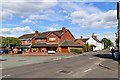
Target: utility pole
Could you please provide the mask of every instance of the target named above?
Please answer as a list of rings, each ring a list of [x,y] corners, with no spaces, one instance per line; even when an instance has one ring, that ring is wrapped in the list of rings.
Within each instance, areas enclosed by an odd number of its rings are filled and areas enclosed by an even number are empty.
[[[120,1],[118,2],[117,3],[117,13],[118,25],[118,45],[119,57],[119,63],[120,61],[120,19],[119,21],[120,17]]]

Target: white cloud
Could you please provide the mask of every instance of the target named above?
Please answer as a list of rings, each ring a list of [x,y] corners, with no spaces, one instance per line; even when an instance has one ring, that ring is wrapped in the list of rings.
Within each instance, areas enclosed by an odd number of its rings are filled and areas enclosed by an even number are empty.
[[[7,21],[12,19],[13,15],[9,12],[4,10],[2,12],[0,9],[0,21]]]
[[[95,36],[99,36],[101,34],[94,34]]]
[[[117,27],[117,10],[110,10],[106,12],[101,11],[100,9],[92,5],[88,5],[84,3],[76,4],[78,3],[68,2],[64,3],[59,5],[68,12],[71,13],[65,16],[66,19],[71,19],[71,21],[72,19],[71,24],[77,24],[82,28],[97,28],[102,27],[106,29],[109,28]]]
[[[26,19],[21,22],[24,23],[30,23],[32,21],[28,19],[30,18],[26,18]]]
[[[59,10],[58,13],[67,13],[67,11],[65,10]]]
[[[101,12],[98,8],[94,7],[94,6],[83,3],[79,3],[69,2],[65,2],[63,3],[59,3],[59,6],[64,9],[67,13],[70,13],[76,11],[85,11],[91,13],[96,13]]]
[[[47,10],[49,11],[44,11],[42,15],[38,14],[40,15],[31,15],[27,17],[29,18],[27,18],[21,22],[24,23],[31,23],[35,21],[35,20],[39,21],[37,20],[41,20],[54,21],[64,21],[65,18],[64,15],[59,14],[61,13],[55,14],[57,13],[52,10]]]
[[[14,15],[21,16],[25,16],[29,15],[43,12],[52,7],[56,5],[57,5],[57,1],[55,0],[49,0],[51,1],[47,0],[36,0],[39,2],[34,2],[34,0],[28,0],[30,1],[26,0],[16,0],[18,1],[4,0],[6,1],[2,1],[2,5],[0,5],[0,7],[2,7],[2,9],[0,9],[0,11],[1,11],[3,15],[1,16],[0,17],[0,18],[4,17],[3,18],[2,20],[6,20],[6,18],[9,19],[8,15],[9,16],[11,17],[11,15],[16,14]]]
[[[46,30],[48,31],[54,31],[58,29],[51,27]]]
[[[117,10],[110,10],[107,12],[102,12],[89,14],[88,12],[84,11],[75,11],[71,13],[72,21],[71,23],[74,24],[78,23],[81,28],[95,28],[104,27],[106,30],[106,28],[110,28],[117,27]]]
[[[4,28],[0,29],[0,34],[4,34],[2,35],[7,34],[7,35],[11,34],[15,35],[21,33],[28,33],[32,32],[32,31],[29,26],[24,26],[26,27],[22,27],[10,28]]]
[[[24,23],[33,23],[31,22],[35,23],[36,21],[34,20],[38,20],[45,19],[47,18],[47,15],[32,15],[30,16],[21,22]]]
[[[120,0],[57,0],[60,2],[118,2]]]
[[[20,18],[24,18],[24,16],[20,16]]]
[[[115,33],[111,32],[105,32],[101,34],[97,37],[100,39],[105,38],[109,39],[113,42],[115,42]]]

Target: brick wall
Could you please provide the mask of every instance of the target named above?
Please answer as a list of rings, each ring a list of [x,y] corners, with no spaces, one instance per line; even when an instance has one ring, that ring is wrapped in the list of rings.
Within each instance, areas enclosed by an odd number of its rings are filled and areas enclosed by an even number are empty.
[[[66,39],[73,41],[74,41],[74,37],[71,35],[70,31],[66,31],[61,37],[60,43],[61,42],[62,42]]]
[[[83,41],[80,39],[79,39],[74,43],[80,43],[81,47],[83,45]]]
[[[67,53],[68,52],[63,53],[59,53],[53,54],[43,53],[31,52],[23,52],[22,56],[23,55],[32,55],[36,56],[40,55],[38,56],[43,55],[74,55],[74,53],[73,52]]]
[[[24,39],[22,42],[22,44],[26,43]]]
[[[40,39],[40,42],[46,42],[46,39]]]
[[[47,43],[58,43],[59,41],[59,40],[58,36],[53,33],[49,34],[49,36],[47,38]],[[57,39],[54,41],[50,41],[49,38],[51,37],[55,37]]]

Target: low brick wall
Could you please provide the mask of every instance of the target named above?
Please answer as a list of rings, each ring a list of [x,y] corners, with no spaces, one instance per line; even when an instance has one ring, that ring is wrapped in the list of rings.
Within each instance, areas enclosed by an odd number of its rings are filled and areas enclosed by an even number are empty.
[[[22,56],[23,55],[36,55],[34,56],[43,55],[73,55],[75,53],[71,52],[65,53],[67,52],[63,53],[58,53],[52,54],[44,53],[32,52],[23,52]]]

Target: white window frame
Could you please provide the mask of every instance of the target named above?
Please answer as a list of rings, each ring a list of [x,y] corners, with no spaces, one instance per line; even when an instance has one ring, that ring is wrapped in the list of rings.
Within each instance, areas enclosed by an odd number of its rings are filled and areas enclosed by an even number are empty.
[[[25,43],[28,43],[30,41],[26,40]]]
[[[50,36],[49,41],[56,41],[56,37],[51,37]],[[52,39],[53,38],[55,39]]]

